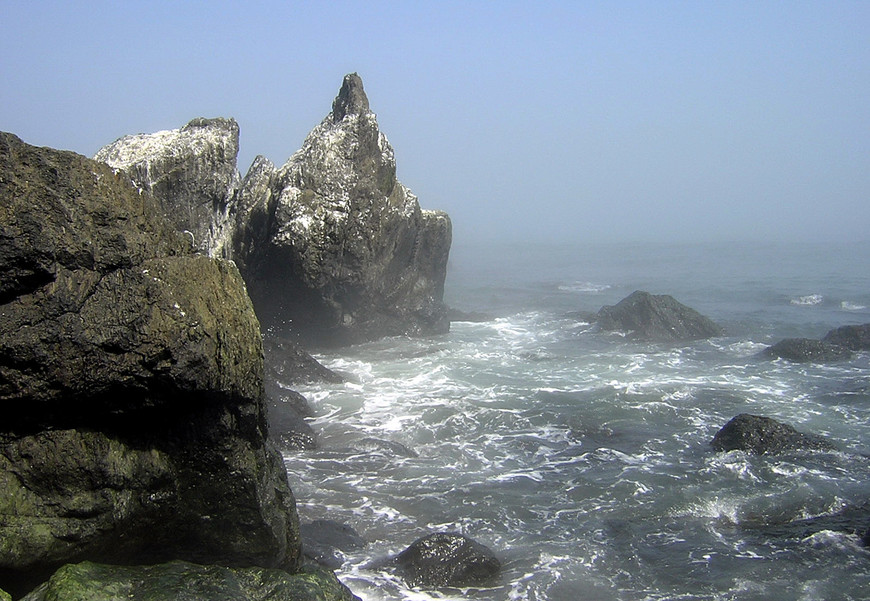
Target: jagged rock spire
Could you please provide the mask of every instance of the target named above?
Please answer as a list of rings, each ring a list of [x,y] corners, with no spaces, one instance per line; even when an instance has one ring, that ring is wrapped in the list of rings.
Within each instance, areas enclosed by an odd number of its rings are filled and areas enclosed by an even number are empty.
[[[364,90],[362,81],[359,75],[354,72],[345,76],[340,90],[333,103],[332,110],[333,121],[337,122],[342,121],[346,115],[353,114],[360,114],[369,112],[369,102]]]

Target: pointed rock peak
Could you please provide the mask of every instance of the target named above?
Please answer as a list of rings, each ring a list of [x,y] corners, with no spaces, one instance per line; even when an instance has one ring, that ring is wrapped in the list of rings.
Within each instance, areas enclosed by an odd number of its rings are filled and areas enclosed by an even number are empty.
[[[360,114],[369,112],[369,103],[363,87],[362,81],[360,77],[357,73],[352,73],[345,76],[340,90],[333,103],[332,114],[334,122],[339,122],[346,116],[350,114]]]

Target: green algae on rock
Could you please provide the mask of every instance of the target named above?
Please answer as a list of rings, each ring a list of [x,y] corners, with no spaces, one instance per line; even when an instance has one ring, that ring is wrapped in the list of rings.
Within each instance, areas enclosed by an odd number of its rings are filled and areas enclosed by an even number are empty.
[[[357,598],[328,571],[311,567],[292,575],[282,570],[257,568],[231,568],[219,566],[204,566],[182,561],[172,562],[149,566],[117,566],[86,562],[64,565],[45,583],[26,596],[22,601],[48,601],[56,599],[67,601],[174,601],[178,599],[212,601],[352,601]]]

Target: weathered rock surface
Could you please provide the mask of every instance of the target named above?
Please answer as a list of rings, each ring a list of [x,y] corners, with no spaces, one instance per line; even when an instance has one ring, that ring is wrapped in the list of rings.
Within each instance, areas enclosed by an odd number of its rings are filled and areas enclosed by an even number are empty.
[[[719,430],[711,442],[712,447],[718,451],[726,451],[739,450],[755,454],[775,454],[793,450],[812,450],[825,451],[836,450],[835,446],[823,437],[799,432],[794,428],[771,418],[740,413]]]
[[[358,599],[328,571],[308,566],[299,573],[291,575],[282,570],[257,568],[234,568],[199,565],[182,561],[173,562],[149,566],[118,566],[86,562],[64,565],[48,581],[26,596],[23,601],[51,601],[56,600],[79,601],[198,601],[353,601]]]
[[[240,180],[236,164],[239,145],[239,126],[233,119],[214,119],[196,118],[182,128],[148,134],[128,135],[102,148],[94,158],[115,168],[125,170],[137,186],[153,194],[161,204],[164,215],[168,217],[179,231],[189,232],[197,249],[219,257],[229,236],[230,213],[234,208],[234,196]]]
[[[796,362],[814,362],[818,363],[848,360],[852,355],[851,351],[846,347],[819,340],[803,338],[787,338],[762,351],[761,356],[769,358],[781,358]]]
[[[463,535],[450,533],[437,533],[420,538],[398,555],[393,560],[404,580],[412,587],[456,587],[483,584],[497,577],[501,569],[501,563],[490,549]]]
[[[232,119],[196,119],[180,129],[122,138],[99,151],[95,158],[128,171],[139,186],[154,193],[179,230],[190,232],[199,251],[235,260],[247,284],[257,312],[266,329],[273,328],[316,343],[349,343],[398,334],[423,335],[447,332],[450,323],[442,297],[451,237],[451,223],[445,212],[422,211],[416,197],[397,179],[393,148],[380,131],[358,75],[347,75],[330,113],[309,135],[301,148],[279,169],[263,157],[257,157],[243,180],[239,181],[235,160],[238,149],[238,127]]]
[[[864,324],[862,325],[855,325],[843,326],[830,331],[825,336],[822,340],[823,342],[840,346],[853,351],[870,350],[870,324]]]
[[[233,245],[260,319],[265,323],[322,343],[346,343],[399,334],[421,335],[446,332],[450,325],[442,295],[451,238],[451,223],[446,213],[421,210],[416,197],[396,179],[394,151],[380,130],[357,74],[347,75],[330,113],[309,135],[302,146],[282,168],[272,172],[264,161],[257,162],[240,189],[240,213],[249,214],[247,231],[240,225]]]
[[[680,303],[668,295],[655,295],[642,291],[636,291],[615,305],[602,307],[595,319],[602,330],[627,332],[632,338],[662,342],[696,340],[723,335],[722,328],[696,311]]]
[[[303,552],[305,557],[330,569],[339,569],[343,563],[342,557],[346,552],[350,552],[367,547],[367,542],[351,526],[331,520],[315,520],[300,525],[300,530],[303,542]]]
[[[189,239],[164,220],[152,195],[139,191],[122,172],[72,153],[29,146],[11,134],[0,134],[0,403],[4,410],[0,435],[0,586],[17,595],[65,563],[85,560],[146,563],[176,558],[233,565],[296,568],[300,558],[298,520],[282,461],[268,441],[263,394],[263,357],[259,326],[237,269],[232,263],[191,254]]]

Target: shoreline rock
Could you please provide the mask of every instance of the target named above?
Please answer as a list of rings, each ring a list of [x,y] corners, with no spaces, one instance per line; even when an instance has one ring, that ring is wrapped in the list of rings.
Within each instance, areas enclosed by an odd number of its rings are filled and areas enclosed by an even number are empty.
[[[6,410],[0,429],[0,586],[18,597],[64,564],[85,560],[153,563],[171,559],[296,570],[301,560],[298,519],[284,464],[268,437],[263,384],[263,353],[259,326],[239,272],[232,263],[192,253],[189,240],[162,218],[158,202],[106,165],[72,153],[27,145],[12,134],[0,134],[0,285],[4,310],[0,314],[0,398]]]

